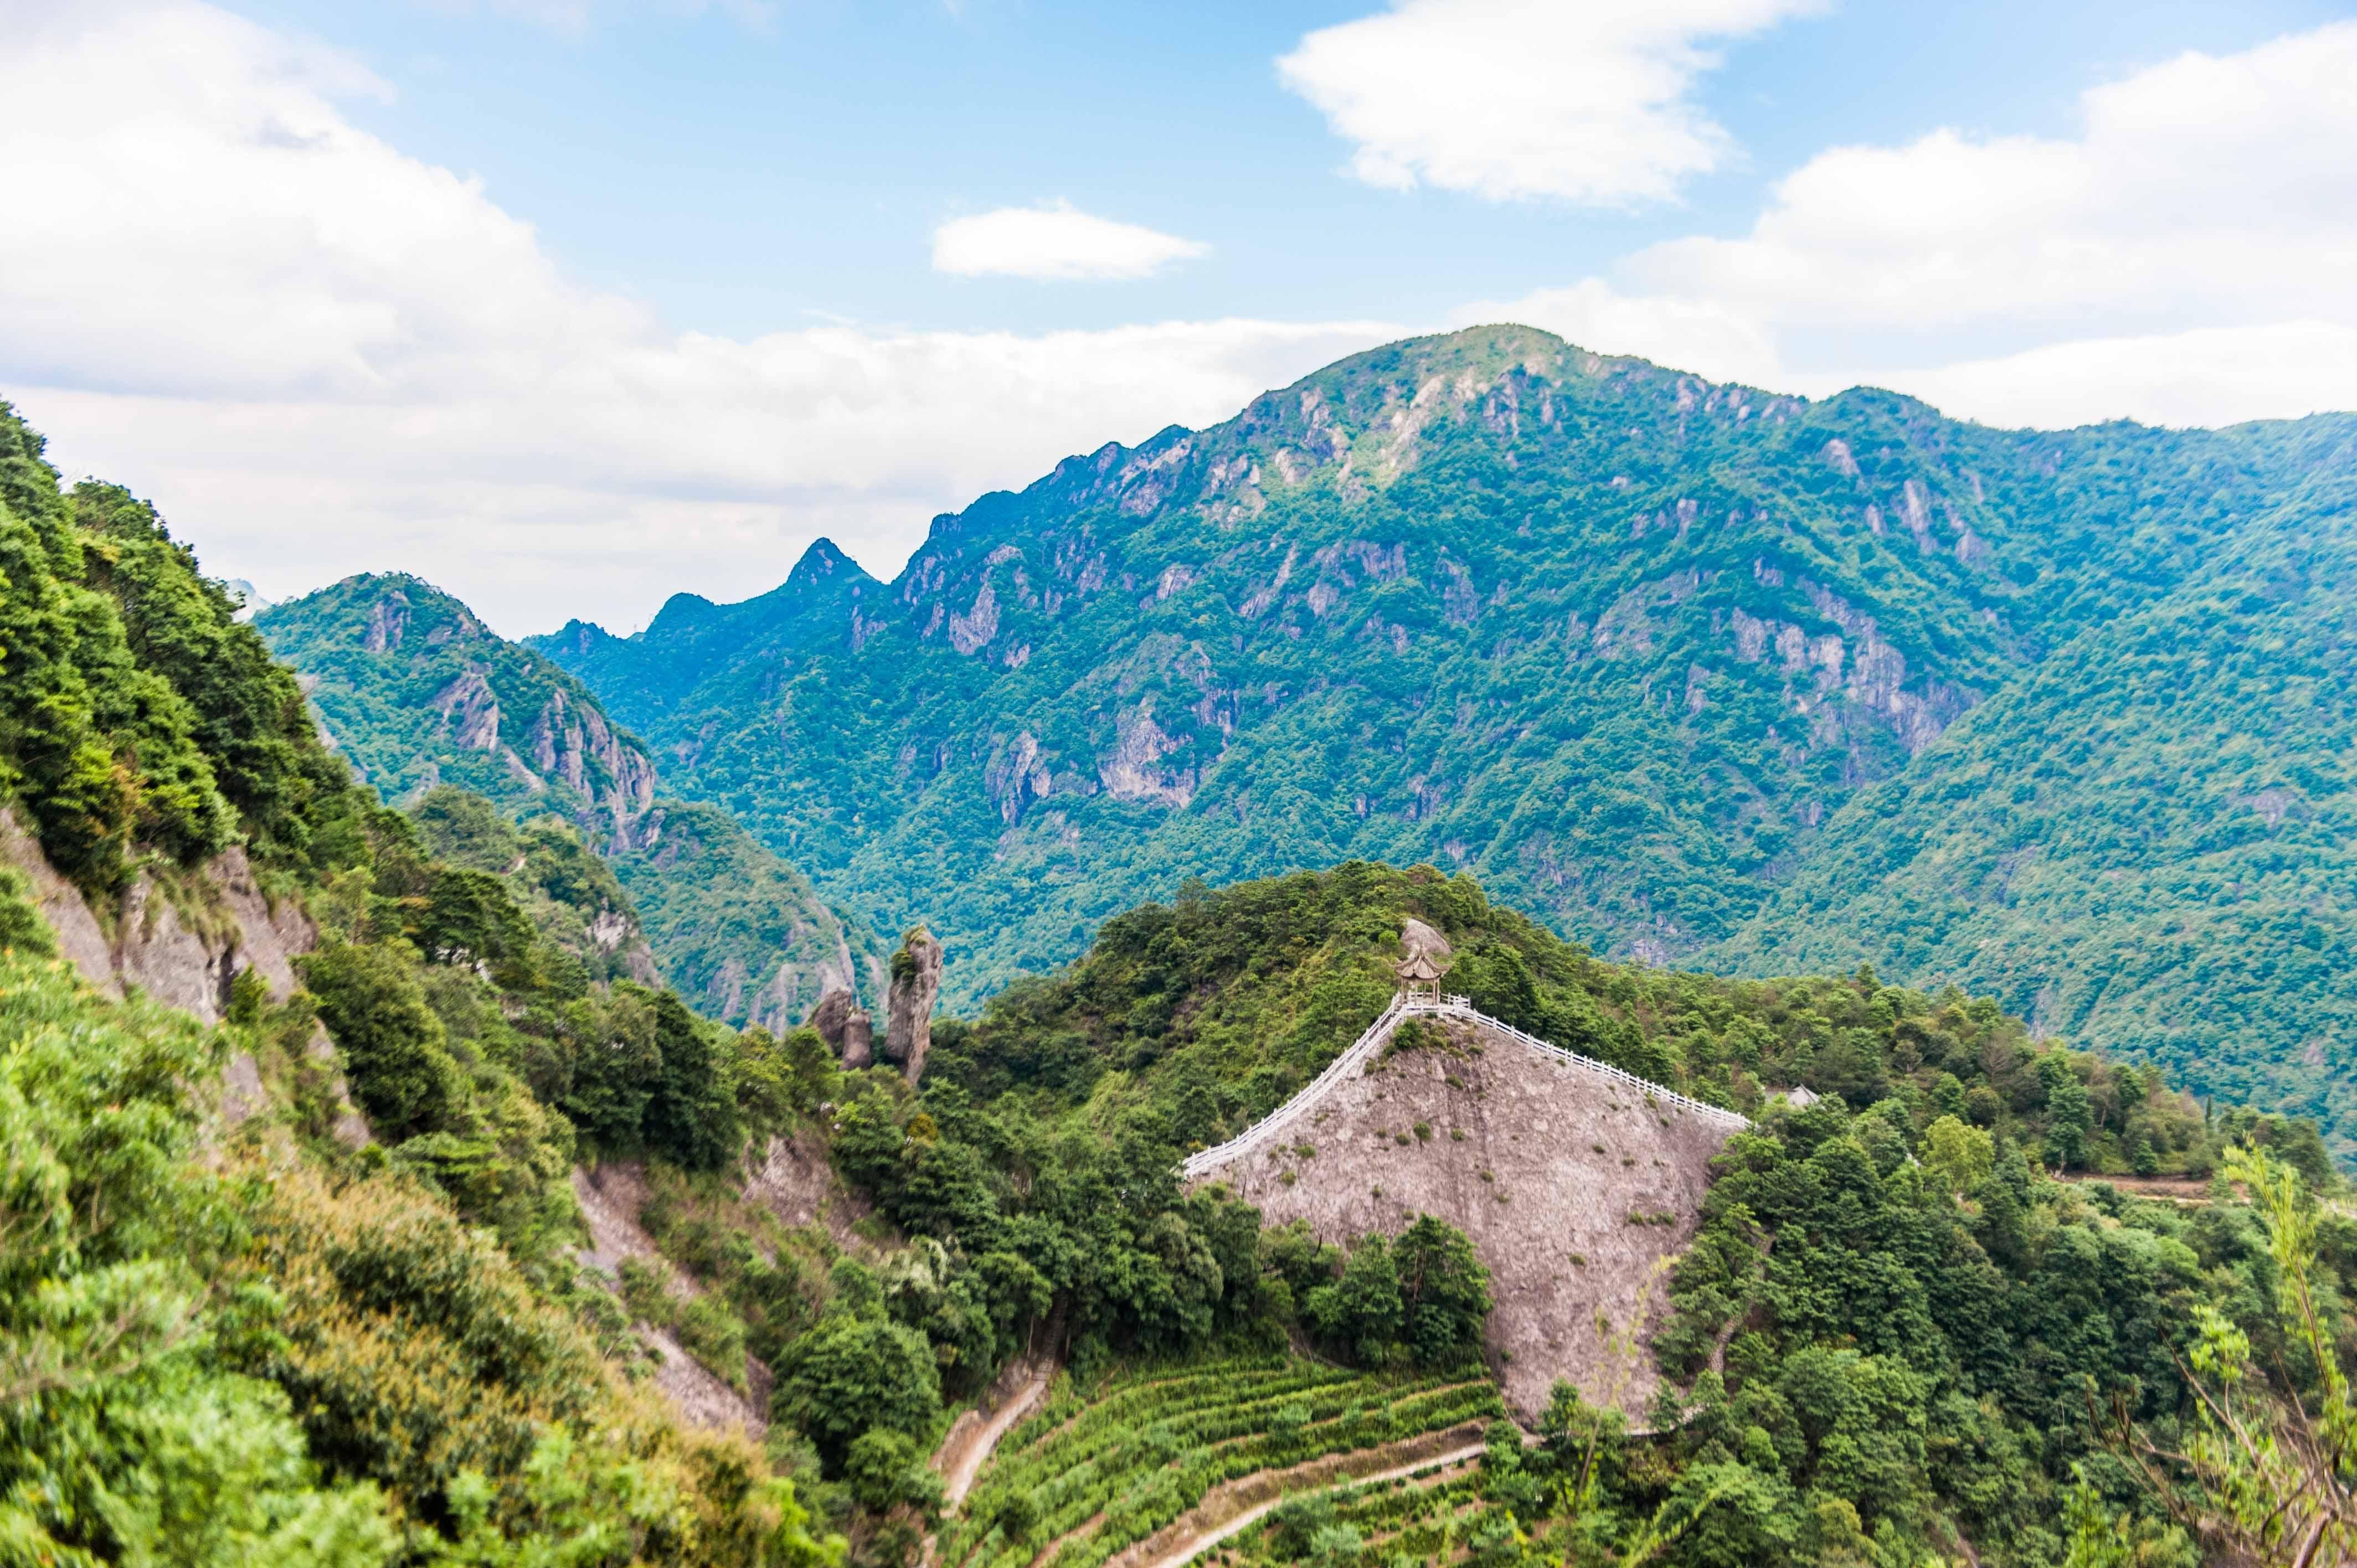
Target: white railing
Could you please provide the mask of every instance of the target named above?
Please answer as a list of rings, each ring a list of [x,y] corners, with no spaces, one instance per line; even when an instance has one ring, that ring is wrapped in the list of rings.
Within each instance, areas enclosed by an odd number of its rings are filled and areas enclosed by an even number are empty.
[[[1225,1144],[1190,1155],[1181,1166],[1182,1176],[1189,1179],[1246,1155],[1271,1139],[1307,1111],[1333,1084],[1373,1053],[1394,1025],[1410,1012],[1433,1007],[1431,1000],[1400,993],[1351,1047],[1339,1056],[1310,1083],[1258,1122]]]
[[[1436,997],[1399,993],[1351,1046],[1332,1060],[1316,1079],[1261,1121],[1224,1144],[1191,1154],[1181,1165],[1181,1178],[1190,1180],[1247,1155],[1267,1144],[1307,1113],[1333,1085],[1373,1056],[1397,1024],[1413,1013],[1456,1017],[1494,1030],[1548,1057],[1594,1071],[1644,1094],[1725,1125],[1747,1129],[1751,1123],[1740,1113],[1695,1100],[1612,1066],[1559,1047],[1477,1011],[1465,996]]]
[[[1619,1068],[1563,1048],[1482,1014],[1471,1007],[1466,999],[1451,997],[1437,1006],[1427,1005],[1426,1010],[1463,1018],[1505,1035],[1545,1055],[1596,1072],[1626,1084],[1652,1098],[1735,1128],[1749,1128],[1752,1123],[1739,1112],[1705,1102],[1654,1083]]]

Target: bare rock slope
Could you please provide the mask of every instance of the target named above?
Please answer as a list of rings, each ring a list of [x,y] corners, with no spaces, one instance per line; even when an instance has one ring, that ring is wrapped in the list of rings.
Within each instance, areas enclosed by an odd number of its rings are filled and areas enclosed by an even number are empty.
[[[1656,1385],[1647,1342],[1663,1312],[1668,1266],[1694,1236],[1713,1157],[1743,1121],[1519,1036],[1466,1009],[1392,1013],[1318,1083],[1237,1142],[1189,1162],[1193,1184],[1226,1184],[1275,1224],[1304,1219],[1321,1240],[1344,1245],[1370,1233],[1395,1234],[1423,1212],[1463,1229],[1492,1275],[1489,1346],[1509,1407],[1527,1422],[1543,1412],[1555,1380],[1569,1379],[1588,1401],[1639,1413]]]

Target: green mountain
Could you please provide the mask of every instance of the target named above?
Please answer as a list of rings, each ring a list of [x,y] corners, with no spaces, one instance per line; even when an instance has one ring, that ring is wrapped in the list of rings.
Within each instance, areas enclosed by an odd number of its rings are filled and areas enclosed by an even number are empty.
[[[2186,1563],[2303,1541],[2348,1555],[2329,1442],[2353,1419],[2331,1362],[2352,1331],[2357,1234],[2313,1126],[2240,1108],[2210,1116],[2152,1071],[2040,1044],[1993,1003],[1842,977],[1751,983],[1604,961],[1490,898],[1471,876],[1354,863],[1126,910],[1077,962],[999,993],[974,1023],[943,1020],[925,1074],[842,1067],[814,1031],[733,1031],[588,961],[623,892],[568,824],[440,786],[404,812],[353,782],[314,730],[296,681],[146,505],[103,485],[61,492],[35,437],[0,406],[0,788],[12,820],[0,903],[0,1531],[14,1562],[488,1568],[564,1563],[898,1568],[916,1563],[1100,1563],[1167,1529],[1224,1482],[1258,1493],[1416,1466],[1395,1485],[1307,1488],[1232,1548],[1256,1561],[1798,1563]],[[1688,1237],[1649,1346],[1664,1384],[1642,1413],[1595,1406],[1557,1387],[1530,1435],[1499,1424],[1495,1368],[1472,1358],[1497,1299],[1468,1236],[1437,1215],[1386,1233],[1273,1225],[1215,1183],[1185,1189],[1179,1156],[1248,1122],[1317,1074],[1384,1008],[1407,917],[1454,944],[1451,982],[1513,1025],[1757,1115],[1731,1138],[1699,1205],[1604,1219]],[[282,967],[235,969],[213,1022],[98,982],[110,950],[79,951],[51,918],[72,909],[90,927],[291,931]],[[925,1458],[976,1428],[954,1411],[1029,1351],[1046,1402],[1008,1431],[986,1482],[953,1503]],[[725,816],[652,805],[638,844],[732,884]],[[1453,1126],[1391,1128],[1399,1155],[1454,1166],[1466,1206],[1513,1203]],[[1467,1043],[1420,1020],[1384,1069],[1464,1090]],[[684,1385],[771,1423],[760,1437],[692,1430],[662,1396]],[[1286,1187],[1335,1183],[1313,1121],[1288,1151]],[[630,1160],[592,1216],[576,1162]],[[2091,1176],[2179,1175],[2158,1200]],[[1489,1439],[1479,1465],[1434,1462],[1469,1434]],[[162,957],[210,974],[215,950],[185,944]]]
[[[2041,691],[2022,729],[2060,748],[2040,790],[2060,863],[2118,800],[2067,734],[2100,712],[2101,631],[2153,626],[2219,592],[2243,542],[2269,537],[2322,558],[2344,532],[2354,420],[2338,415],[2211,432],[2107,425],[2066,432],[1993,431],[1870,389],[1813,403],[1584,352],[1542,332],[1495,327],[1385,347],[1265,395],[1228,424],[1070,459],[1032,487],[942,518],[896,581],[882,585],[821,543],[771,595],[726,607],[683,595],[628,639],[576,623],[537,641],[664,755],[670,788],[718,804],[883,929],[925,918],[950,949],[949,999],[960,1006],[1078,951],[1102,919],[1196,875],[1212,883],[1357,857],[1459,868],[1602,952],[1652,961],[1776,969],[1792,941],[1931,982],[1967,973],[2082,1039],[2158,1051],[2154,1033],[2086,1000],[2126,968],[2149,976],[2138,1012],[2167,1019],[2197,1089],[2256,1088],[2232,1061],[2296,1068],[2333,1028],[2301,980],[2258,1008],[2197,999],[2230,928],[2198,911],[2236,878],[2197,890],[2171,872],[2172,841],[2138,837],[2153,919],[2184,919],[2187,961],[2158,961],[2147,926],[2115,890],[2058,934],[2059,898],[2011,917],[2056,936],[2000,972],[1956,950],[1982,934],[1938,925],[1906,887],[1872,905],[1825,882],[1891,803],[1898,843],[1932,843],[1921,800],[2018,791],[2020,779],[1953,768],[1953,750]],[[2330,750],[2330,703],[2298,716],[2219,690],[2212,718],[2247,739],[2248,766],[2211,797],[2281,858],[2276,893],[2309,911],[2292,943],[2330,971],[2357,959],[2357,933],[2315,887],[2332,823],[2269,811],[2274,728],[2303,725]],[[2307,678],[2259,639],[2244,660],[2247,679],[2286,693]],[[2124,861],[2070,871],[2115,890]],[[1989,722],[1943,736],[1986,703]]]
[[[577,934],[543,927],[597,972],[613,963],[649,981],[659,972],[711,1018],[781,1029],[801,1022],[825,987],[849,985],[878,1003],[883,947],[863,924],[839,920],[801,875],[716,809],[659,799],[658,771],[644,745],[616,724],[580,680],[533,650],[497,637],[458,600],[413,576],[360,575],[264,611],[253,622],[277,655],[295,667],[333,743],[385,800],[404,804],[434,803],[442,790],[461,789],[497,804],[510,823],[524,820],[523,839],[479,831],[435,847],[464,864],[504,874],[487,855],[522,866],[525,849],[553,854],[554,839],[529,821],[552,815],[574,825],[613,867],[597,887],[570,871],[564,875],[606,902],[608,911]],[[628,961],[642,936],[652,966]],[[517,893],[537,909],[531,887],[518,884]]]
[[[2290,526],[2246,528],[2201,576],[2147,607],[2091,628],[1957,724],[1907,769],[1858,793],[1794,874],[1711,960],[1757,972],[1846,969],[1868,960],[1885,972],[1995,995],[2041,1028],[2166,1064],[2176,1078],[2229,1100],[2310,1114],[2332,1128],[2344,1158],[2357,1126],[2357,1004],[2346,979],[2357,933],[2357,490],[2345,456]]]
[[[517,810],[554,811],[608,841],[619,840],[652,803],[656,772],[642,746],[613,726],[582,683],[544,659],[492,633],[460,602],[414,576],[365,574],[264,610],[253,621],[278,656],[296,666],[335,744],[388,801],[405,801],[447,783]]]

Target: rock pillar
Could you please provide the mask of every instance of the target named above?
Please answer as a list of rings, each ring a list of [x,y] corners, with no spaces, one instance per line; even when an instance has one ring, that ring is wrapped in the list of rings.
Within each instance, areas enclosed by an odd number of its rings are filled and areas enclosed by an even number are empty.
[[[854,1007],[845,1017],[842,1034],[841,1057],[843,1066],[847,1071],[869,1067],[874,1060],[872,1019],[865,1009]]]
[[[944,949],[921,925],[907,933],[900,950],[892,956],[885,1057],[902,1065],[907,1080],[913,1085],[919,1081],[930,1045],[931,1021],[940,988]]]

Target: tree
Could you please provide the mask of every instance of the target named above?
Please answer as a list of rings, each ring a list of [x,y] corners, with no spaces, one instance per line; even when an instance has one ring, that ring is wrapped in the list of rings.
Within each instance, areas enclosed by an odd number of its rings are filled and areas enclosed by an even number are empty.
[[[2049,1129],[2045,1153],[2059,1169],[2083,1163],[2085,1142],[2092,1126],[2091,1097],[2064,1051],[2053,1051],[2037,1058],[2037,1073],[2044,1089]]]
[[[1970,1126],[1952,1114],[1940,1116],[1924,1131],[1922,1164],[1954,1194],[1969,1194],[1989,1176],[1994,1166],[1995,1143],[1985,1130]]]
[[[2317,1211],[2295,1169],[2262,1149],[2230,1150],[2222,1175],[2246,1187],[2262,1222],[2276,1273],[2273,1305],[2277,1321],[2313,1380],[2309,1392],[2273,1384],[2254,1360],[2252,1340],[2240,1326],[2208,1302],[2193,1308],[2200,1337],[2190,1352],[2188,1380],[2199,1402],[2195,1418],[2180,1444],[2170,1443],[2129,1421],[2124,1407],[2115,1407],[2115,1433],[2177,1515],[2202,1541],[2211,1560],[2298,1568],[2357,1562],[2357,1404],[2340,1357],[2335,1311],[2319,1279]]]
[[[451,963],[480,962],[511,972],[510,983],[528,977],[513,973],[530,956],[534,936],[531,926],[499,877],[484,871],[447,865],[438,871],[416,923],[414,939],[430,961]]]
[[[690,1014],[675,993],[667,990],[651,994],[660,1070],[647,1102],[643,1130],[647,1150],[691,1170],[715,1170],[738,1153],[740,1128],[733,1090],[708,1026]]]
[[[1401,1290],[1400,1278],[1388,1243],[1378,1234],[1365,1237],[1345,1262],[1339,1281],[1310,1290],[1304,1305],[1304,1315],[1321,1336],[1347,1346],[1362,1365],[1381,1366],[1395,1359],[1405,1321],[1405,1305]]]
[[[1465,1233],[1430,1215],[1420,1215],[1393,1244],[1392,1253],[1405,1310],[1406,1337],[1413,1357],[1420,1365],[1436,1366],[1461,1361],[1479,1353],[1491,1301],[1488,1273]]]
[[[942,1408],[939,1375],[931,1348],[921,1334],[885,1316],[872,1275],[860,1264],[847,1259],[837,1266],[837,1305],[807,1334],[791,1345],[782,1358],[772,1407],[776,1417],[791,1422],[810,1437],[833,1473],[841,1473],[856,1439],[878,1427],[915,1437],[925,1434]]]
[[[463,1104],[464,1087],[442,1024],[428,1004],[403,946],[332,941],[295,961],[322,1020],[344,1055],[352,1091],[378,1133],[389,1142],[453,1125]]]

